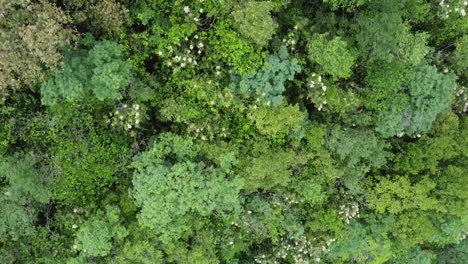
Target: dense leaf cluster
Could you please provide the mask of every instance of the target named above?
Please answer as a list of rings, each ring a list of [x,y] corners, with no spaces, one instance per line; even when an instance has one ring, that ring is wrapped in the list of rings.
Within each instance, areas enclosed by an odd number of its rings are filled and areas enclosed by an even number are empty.
[[[38,0],[0,1],[0,263],[78,264],[91,263],[180,263],[185,264],[244,263],[382,263],[397,264],[468,263],[468,54],[467,0],[293,0],[202,0]]]

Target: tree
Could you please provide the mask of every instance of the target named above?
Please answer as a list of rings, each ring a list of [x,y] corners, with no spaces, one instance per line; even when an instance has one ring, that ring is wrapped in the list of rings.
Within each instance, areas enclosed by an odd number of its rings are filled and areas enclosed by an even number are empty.
[[[409,135],[413,135],[417,133],[425,133],[429,131],[438,114],[449,107],[452,95],[454,91],[456,76],[452,74],[444,74],[438,73],[436,67],[425,64],[417,66],[416,72],[412,80],[407,83],[404,90],[409,99],[407,103],[401,111],[394,107],[387,111],[380,113],[378,118],[377,131],[386,137],[397,135],[403,132]]]
[[[325,0],[322,2],[327,3],[331,6],[333,10],[337,10],[341,8],[345,8],[348,11],[350,11],[368,2],[368,0]]]
[[[28,88],[32,88],[34,84],[44,81],[46,76],[46,70],[58,66],[62,60],[62,48],[72,42],[73,38],[73,30],[67,26],[70,22],[70,17],[62,10],[53,4],[46,1],[36,1],[25,0],[16,2],[2,1],[2,20],[0,23],[2,30],[1,36],[2,42],[2,51],[0,63],[0,98],[12,92]]]
[[[235,22],[234,25],[243,36],[252,41],[259,47],[261,48],[267,45],[269,40],[275,32],[278,26],[271,16],[270,13],[274,6],[273,2],[265,1],[247,1],[237,5],[232,13],[233,18]]]
[[[372,9],[359,15],[354,26],[356,33],[356,39],[358,46],[360,55],[369,62],[380,60],[388,62],[401,62],[416,65],[420,63],[428,51],[426,44],[429,35],[425,33],[420,33],[412,34],[409,25],[403,22],[402,15],[404,8],[404,1],[397,2],[391,1],[379,1],[371,4]]]
[[[89,97],[94,97],[101,101],[106,100],[117,100],[122,98],[122,89],[126,87],[129,83],[131,72],[131,65],[123,57],[123,53],[117,43],[108,41],[104,41],[96,43],[90,51],[80,50],[69,51],[65,60],[65,65],[61,68],[53,71],[51,78],[41,87],[42,102],[46,105],[55,105],[64,102],[76,102]]]
[[[266,61],[262,69],[259,70],[256,74],[250,75],[232,75],[231,80],[230,89],[235,93],[243,97],[251,99],[256,98],[258,102],[274,107],[280,106],[283,102],[283,93],[286,89],[285,84],[286,80],[293,80],[295,74],[301,70],[297,59],[289,57],[286,47],[282,46],[277,55],[267,55]]]
[[[331,75],[335,78],[343,78],[345,79],[350,77],[352,73],[352,69],[356,61],[357,57],[356,51],[348,46],[347,42],[343,41],[340,37],[335,37],[329,41],[326,34],[316,35],[318,34],[312,36],[307,45],[308,52],[310,60],[320,65],[324,72]]]
[[[132,194],[141,210],[138,216],[140,224],[153,230],[159,235],[162,242],[167,243],[178,239],[190,230],[191,219],[198,216],[207,217],[215,213],[222,215],[234,214],[240,211],[239,194],[242,184],[239,178],[227,174],[220,169],[206,164],[199,159],[200,147],[190,139],[168,133],[157,136],[151,148],[136,157],[132,165],[135,169],[133,177],[133,190]]]
[[[371,130],[357,129],[345,129],[333,128],[330,132],[327,143],[328,148],[335,156],[339,163],[340,169],[344,172],[343,177],[341,180],[349,190],[349,192],[354,194],[362,192],[362,180],[367,173],[374,169],[378,169],[386,163],[387,158],[391,156],[385,149],[389,147],[389,145],[379,138]]]
[[[111,206],[107,206],[104,213],[100,211],[90,218],[81,226],[77,232],[75,242],[77,249],[81,251],[81,256],[88,257],[99,257],[106,256],[110,253],[114,243],[122,242],[128,234],[128,232],[125,227],[121,226],[119,218],[119,209]]]
[[[72,17],[74,22],[88,28],[91,32],[97,36],[102,36],[114,38],[118,35],[128,21],[129,19],[129,12],[124,5],[114,0],[88,1],[84,0],[66,0],[64,3],[65,7]]]
[[[286,136],[290,135],[299,134],[303,129],[303,125],[306,119],[306,113],[300,111],[298,104],[293,106],[287,106],[276,108],[262,106],[251,113],[251,117],[260,133],[277,140],[282,141]]]
[[[0,189],[1,193],[0,200],[0,209],[2,213],[0,216],[0,242],[4,243],[10,240],[16,241],[22,236],[32,235],[34,232],[34,224],[36,223],[38,210],[44,205],[49,203],[50,195],[46,179],[34,167],[37,162],[36,157],[32,154],[18,154],[14,156],[0,156]]]

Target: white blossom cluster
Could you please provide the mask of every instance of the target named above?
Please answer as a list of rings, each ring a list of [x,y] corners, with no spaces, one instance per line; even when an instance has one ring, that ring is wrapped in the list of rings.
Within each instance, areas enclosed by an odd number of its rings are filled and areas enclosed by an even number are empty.
[[[203,42],[198,40],[200,38],[196,34],[190,42],[187,36],[184,41],[188,43],[177,44],[177,49],[171,45],[164,51],[161,50],[157,52],[158,56],[167,58],[167,63],[166,61],[167,66],[172,68],[177,67],[185,68],[190,66],[195,67],[198,63],[198,57],[202,54],[204,50],[204,46]],[[180,46],[183,46],[179,52]]]
[[[461,108],[460,113],[463,113],[468,112],[468,93],[466,93],[466,87],[462,86],[457,86],[457,89],[455,93],[457,102],[457,105],[462,105],[462,110]]]
[[[228,132],[226,128],[224,127],[220,127],[216,125],[211,125],[209,121],[205,121],[204,123],[199,124],[193,123],[189,123],[187,129],[188,133],[191,134],[192,137],[200,139],[203,141],[212,140],[219,137],[224,138],[228,137]]]
[[[290,30],[287,35],[288,36],[284,37],[282,41],[285,46],[291,50],[289,51],[295,51],[298,41],[299,37],[298,26],[296,25],[293,30]]]
[[[468,237],[468,232],[465,232],[460,236],[459,241],[460,242],[464,240]]]
[[[264,264],[265,263],[284,263],[284,260],[292,259],[296,263],[306,264],[313,263],[322,263],[321,255],[322,257],[330,251],[330,246],[336,239],[332,238],[325,241],[318,242],[316,239],[308,240],[305,236],[301,235],[301,236],[294,238],[289,237],[285,239],[283,237],[280,241],[278,246],[273,255],[267,254],[262,254],[255,257],[255,262]]]
[[[200,22],[200,14],[204,13],[204,10],[202,9],[196,10],[195,12],[188,6],[184,6],[183,9],[184,14],[185,14],[188,19],[193,21],[197,23]]]
[[[449,0],[440,0],[439,4],[440,8],[439,15],[441,17],[444,19],[448,19],[450,16],[454,15],[458,15],[464,17],[466,16],[466,9],[468,5],[468,1],[466,0],[462,1],[458,0],[453,1]]]
[[[323,81],[322,76],[312,73],[311,77],[308,83],[309,89],[310,91],[309,96],[312,101],[316,104],[318,105],[318,110],[321,111],[323,107],[327,104],[326,97],[327,86],[325,85]]]
[[[343,220],[344,220],[346,224],[349,224],[351,219],[360,217],[359,210],[359,205],[356,203],[351,203],[349,204],[344,204],[340,205],[340,209],[339,214],[342,219]]]
[[[108,117],[104,116],[106,122],[111,124],[112,127],[121,127],[126,130],[129,131],[135,128],[139,127],[141,121],[140,106],[139,104],[135,104],[129,105],[125,103],[119,106],[115,111],[109,113]]]

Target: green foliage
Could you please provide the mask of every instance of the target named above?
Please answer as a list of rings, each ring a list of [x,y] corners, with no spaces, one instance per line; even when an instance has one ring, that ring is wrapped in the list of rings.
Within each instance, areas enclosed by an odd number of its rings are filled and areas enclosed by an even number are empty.
[[[208,58],[215,62],[220,61],[226,64],[231,64],[235,70],[242,74],[251,74],[256,68],[262,64],[264,56],[264,54],[256,51],[254,47],[245,40],[240,37],[237,32],[230,29],[228,23],[224,22],[216,25],[211,36],[208,41],[213,48],[213,54]]]
[[[337,113],[341,115],[355,111],[359,107],[361,103],[360,97],[350,89],[344,90],[338,87],[338,85],[322,78],[322,76],[313,73],[309,81],[307,89],[307,98],[311,100],[317,108],[317,110],[322,111],[322,109],[327,112],[331,111],[332,112]]]
[[[51,141],[45,142],[52,156],[52,165],[54,176],[51,182],[52,197],[61,204],[68,205],[77,205],[98,202],[111,188],[119,179],[119,175],[123,174],[130,161],[130,151],[126,137],[121,134],[106,132],[107,127],[102,127],[103,123],[97,124],[90,111],[89,106],[76,107],[69,104],[63,104],[53,108],[53,126],[46,128],[54,135]]]
[[[463,264],[468,258],[468,240],[464,239],[464,240],[457,244],[448,246],[439,250],[438,249],[437,259],[435,263],[440,264]]]
[[[129,234],[125,227],[121,226],[119,222],[119,209],[107,205],[105,213],[100,211],[85,222],[78,230],[76,236],[75,244],[80,251],[82,256],[89,257],[105,256],[109,254],[112,248],[112,244],[122,240]]]
[[[437,199],[429,196],[436,186],[436,184],[429,179],[425,178],[417,183],[413,185],[407,177],[398,176],[394,179],[384,178],[374,187],[367,200],[372,207],[379,213],[383,213],[387,212],[391,214],[397,214],[407,210],[417,209],[424,210],[438,210],[439,207]]]
[[[16,155],[11,157],[3,156],[0,159],[0,209],[2,213],[0,217],[0,243],[3,243],[10,239],[15,240],[19,239],[22,235],[31,235],[34,231],[34,224],[37,220],[37,213],[41,206],[49,202],[50,195],[45,177],[42,176],[40,172],[35,169],[36,157],[30,153],[23,155]]]
[[[414,70],[406,65],[401,63],[389,63],[382,61],[376,61],[368,65],[367,70],[366,83],[368,87],[365,92],[366,99],[365,102],[366,107],[381,112],[393,108],[401,110],[408,104],[408,98],[406,94],[399,93],[401,86],[411,80],[412,76]]]
[[[403,7],[403,1],[396,3],[389,1],[375,2],[377,12],[371,12],[361,15],[357,18],[355,27],[356,33],[356,39],[360,54],[364,58],[368,61],[382,60],[388,62],[401,62],[416,65],[420,63],[428,51],[426,44],[429,34],[421,33],[412,34],[409,26],[403,22],[401,15],[401,11]]]
[[[346,11],[350,11],[364,4],[370,0],[323,0],[324,3],[329,3],[327,4],[331,5],[333,10],[337,10],[342,8],[348,10]]]
[[[402,111],[394,107],[390,111],[382,112],[379,116],[377,131],[386,137],[393,136],[403,132],[410,135],[418,133],[425,133],[429,131],[438,114],[445,109],[449,107],[451,98],[455,87],[455,76],[451,74],[447,75],[438,73],[436,67],[423,64],[416,69],[415,75],[405,88],[405,92],[409,97],[409,101]]]
[[[76,102],[91,96],[96,98],[102,101],[107,99],[114,100],[122,99],[122,89],[128,85],[131,74],[131,67],[129,63],[124,60],[122,51],[116,42],[104,41],[96,44],[92,49],[87,52],[82,50],[71,51],[67,58],[64,66],[60,69],[53,72],[51,78],[41,87],[42,101],[44,105],[55,105],[64,101],[69,102]]]
[[[334,244],[332,246],[329,258],[334,261],[340,260],[344,261],[351,258],[358,262],[367,263],[385,263],[392,257],[391,244],[390,240],[388,238],[387,233],[391,224],[391,219],[387,218],[381,219],[370,217],[369,218],[371,222],[366,225],[355,223],[351,224],[348,228],[348,235],[345,239]]]
[[[135,243],[125,243],[122,252],[114,259],[115,263],[121,264],[134,263],[148,264],[161,263],[163,262],[163,256],[161,251],[157,250],[155,245],[147,241],[139,241]]]
[[[60,141],[57,146],[54,153],[56,157],[54,161],[58,174],[52,182],[53,192],[53,197],[65,204],[71,204],[83,202],[94,202],[99,201],[99,197],[111,189],[112,185],[117,181],[117,176],[127,162],[129,153],[126,142],[117,137],[113,137],[106,135],[98,135],[92,133],[87,135],[88,139],[65,139]]]
[[[259,47],[263,47],[267,45],[272,36],[275,32],[278,26],[269,13],[270,13],[274,6],[272,2],[266,1],[246,1],[237,5],[232,13],[235,23],[234,25],[243,36],[252,41]]]
[[[241,175],[244,179],[244,187],[247,191],[252,192],[259,188],[267,190],[277,187],[286,187],[290,181],[293,173],[293,168],[305,163],[308,159],[306,157],[302,157],[298,154],[291,150],[286,151],[278,148],[270,149],[264,147],[257,144],[255,144],[250,157],[245,157],[241,162],[241,167],[244,169]]]
[[[211,1],[159,0],[25,0],[0,2],[0,263],[84,264],[89,263],[287,263],[467,263],[468,215],[468,116],[466,41],[468,7],[465,0],[378,0],[268,1],[246,0]]]
[[[136,170],[133,177],[133,195],[138,205],[142,207],[141,211],[138,217],[139,221],[142,225],[150,228],[160,235],[161,241],[167,243],[180,237],[190,229],[190,218],[196,215],[207,217],[214,213],[225,215],[232,212],[239,212],[239,191],[242,185],[238,178],[232,178],[219,168],[207,165],[196,159],[199,154],[199,147],[190,140],[171,134],[162,134],[154,142],[151,148],[137,157],[132,165]],[[153,217],[157,212],[158,218]]]
[[[421,249],[420,247],[415,247],[417,248],[412,248],[412,249],[397,257],[388,263],[395,264],[403,263],[414,264],[429,264],[434,263],[433,261],[435,260],[436,256],[433,252],[426,250]]]
[[[343,41],[340,37],[335,37],[331,40],[327,40],[327,34],[322,34],[320,35],[315,35],[309,40],[307,48],[310,60],[319,64],[323,68],[324,72],[331,75],[335,78],[348,78],[351,76],[353,67],[357,58],[356,50],[349,48],[347,42]]]
[[[461,74],[462,76],[465,71],[465,76],[468,69],[468,36],[464,34],[464,36],[457,40],[455,44],[456,48],[453,55],[452,60],[453,66],[457,73]]]
[[[296,58],[290,58],[286,48],[282,46],[277,55],[267,55],[265,64],[260,71],[253,75],[232,75],[231,80],[230,89],[235,93],[243,97],[252,99],[256,97],[257,101],[272,107],[277,107],[283,104],[284,99],[282,94],[286,90],[285,83],[288,80],[293,80],[295,74],[301,69]]]
[[[388,146],[388,145],[376,136],[373,132],[368,130],[348,129],[344,129],[334,128],[331,132],[327,142],[328,147],[331,152],[335,154],[340,164],[341,169],[344,173],[344,176],[341,180],[351,193],[358,193],[362,191],[361,182],[360,182],[371,169],[378,169],[386,163],[387,157],[391,155],[385,150]]]
[[[286,136],[291,134],[295,134],[299,133],[306,118],[306,113],[300,111],[298,105],[293,106],[289,106],[274,108],[263,106],[257,109],[255,109],[251,116],[257,128],[261,134],[268,136],[275,139],[282,139]]]

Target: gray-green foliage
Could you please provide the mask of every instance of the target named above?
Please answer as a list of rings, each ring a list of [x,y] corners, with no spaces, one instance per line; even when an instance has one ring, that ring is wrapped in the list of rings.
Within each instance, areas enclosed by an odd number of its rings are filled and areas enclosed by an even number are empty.
[[[94,97],[102,101],[107,99],[114,100],[122,99],[122,89],[129,84],[131,73],[131,64],[125,60],[122,50],[117,43],[108,41],[103,41],[98,43],[89,51],[80,50],[70,51],[65,60],[64,66],[53,71],[51,76],[41,89],[42,103],[46,105],[55,105],[63,101],[74,102],[78,101],[90,96]]]
[[[189,139],[167,133],[160,135],[154,142],[151,148],[136,157],[133,166],[135,170],[133,178],[133,196],[141,210],[138,216],[140,224],[153,230],[159,235],[161,240],[166,243],[179,238],[191,227],[191,217],[200,216],[206,217],[215,213],[222,216],[234,212],[239,212],[240,208],[239,199],[239,192],[242,186],[239,179],[228,174],[221,168],[214,167],[207,161],[203,162],[199,158],[201,148]]]
[[[380,114],[378,120],[377,131],[386,137],[394,136],[403,132],[411,135],[417,133],[425,133],[429,131],[438,114],[450,106],[451,98],[454,91],[456,76],[452,74],[446,74],[438,73],[436,67],[429,65],[423,64],[417,67],[414,78],[404,87],[404,91],[409,98],[407,105],[401,110],[393,108]]]
[[[77,233],[75,243],[77,247],[81,252],[81,255],[87,257],[95,257],[108,255],[113,247],[113,243],[121,241],[128,235],[128,231],[120,223],[119,215],[120,211],[119,209],[111,206],[106,206],[106,211],[104,213],[100,211],[95,215],[88,219],[79,229]]]
[[[30,234],[34,231],[33,225],[36,220],[38,209],[43,205],[49,202],[49,193],[46,183],[42,179],[40,174],[34,167],[36,159],[32,154],[22,156],[18,155],[10,157],[0,157],[0,242],[6,239],[11,239],[16,240],[22,235],[26,235]]]
[[[257,100],[274,107],[277,107],[283,103],[283,97],[282,93],[286,90],[285,83],[288,80],[293,80],[295,74],[300,71],[301,68],[298,63],[297,59],[289,57],[286,47],[282,46],[277,55],[267,55],[265,65],[256,74],[243,76],[239,75],[233,75],[231,79],[230,89],[234,92],[244,97],[251,98],[256,97]]]
[[[241,4],[231,13],[235,22],[235,26],[242,35],[256,44],[257,46],[262,47],[268,44],[268,42],[274,33],[278,26],[271,16],[270,13],[274,6],[273,2],[267,1],[248,1]]]

